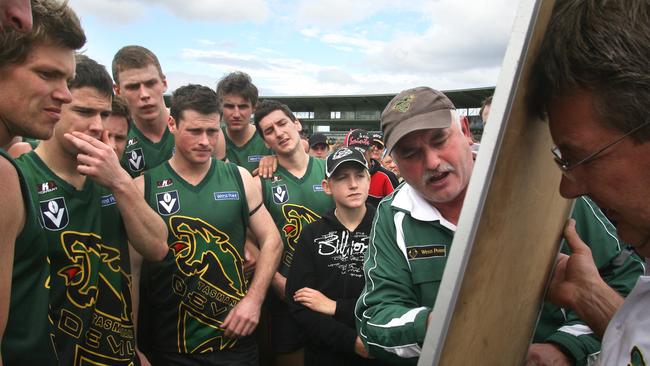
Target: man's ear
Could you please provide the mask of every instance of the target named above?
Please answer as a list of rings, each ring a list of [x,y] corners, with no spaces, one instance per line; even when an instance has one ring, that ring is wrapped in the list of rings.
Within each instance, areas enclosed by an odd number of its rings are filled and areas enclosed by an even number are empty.
[[[162,82],[164,86],[163,94],[164,93],[167,91],[168,85],[166,78],[166,77],[163,73],[162,78]]]
[[[119,86],[119,84],[113,84],[113,90],[115,94],[115,95],[120,96],[120,92],[121,90]]]
[[[323,179],[321,184],[323,189],[326,194],[331,195],[332,195],[332,193],[327,179]]]
[[[171,133],[173,134],[177,132],[177,124],[175,120],[172,116],[169,116],[168,121],[168,127]]]
[[[463,134],[467,139],[470,145],[474,144],[473,136],[469,127],[469,119],[465,116],[458,116],[461,126],[461,130]]]

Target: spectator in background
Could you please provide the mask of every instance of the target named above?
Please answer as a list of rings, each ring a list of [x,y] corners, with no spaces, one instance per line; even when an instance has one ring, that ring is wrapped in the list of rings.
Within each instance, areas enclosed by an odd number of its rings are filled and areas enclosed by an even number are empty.
[[[401,176],[398,168],[397,165],[391,155],[391,154],[386,153],[381,162],[382,162],[382,166],[395,174],[400,182],[402,181],[402,177]]]
[[[309,152],[308,150],[309,155],[322,159],[328,158],[329,150],[329,146],[327,142],[327,137],[322,133],[316,133],[312,134],[309,138],[308,143],[309,141]]]
[[[368,162],[371,180],[368,197],[368,202],[375,208],[382,199],[390,194],[400,184],[395,174],[382,167],[380,162],[371,158],[374,148],[372,138],[366,130],[356,129],[349,132],[345,139],[346,146],[360,150]]]
[[[384,154],[385,148],[383,140],[383,134],[380,132],[370,132],[371,141],[370,158],[377,161],[381,161]]]

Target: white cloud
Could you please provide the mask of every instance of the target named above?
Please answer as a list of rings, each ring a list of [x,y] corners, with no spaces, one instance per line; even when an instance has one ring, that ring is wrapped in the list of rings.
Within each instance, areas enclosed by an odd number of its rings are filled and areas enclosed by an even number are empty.
[[[341,25],[353,23],[369,18],[378,12],[394,3],[388,0],[357,0],[353,1],[345,0],[301,0],[297,5],[296,18],[300,24],[304,24],[317,25],[331,27],[336,27]]]
[[[203,83],[185,76],[183,80],[187,82],[191,81],[213,86],[223,74],[238,70],[249,73],[260,90],[261,95],[303,95],[358,94],[395,93],[407,88],[420,85],[427,85],[440,89],[455,89],[491,85],[496,79],[498,68],[455,70],[435,73],[403,71],[357,70],[346,69],[336,65],[322,65],[301,60],[278,57],[270,57],[266,54],[243,54],[221,51],[210,51],[191,49],[186,49],[181,53],[184,59],[197,65],[197,69],[211,71],[219,77],[205,75]],[[170,81],[170,88],[176,85]]]
[[[265,0],[240,0],[236,1],[224,0],[185,0],[181,1],[177,0],[149,0],[150,3],[157,3],[168,8],[174,14],[182,18],[190,20],[201,20],[211,22],[236,22],[247,21],[262,22],[268,17],[270,11]]]
[[[366,54],[378,54],[384,47],[384,42],[370,40],[366,38],[362,37],[345,35],[345,34],[328,33],[321,36],[320,40],[325,43],[339,48],[344,47],[349,50],[358,50]]]
[[[215,46],[216,44],[216,42],[206,39],[197,39],[196,42],[202,45],[209,46]]]
[[[232,52],[217,50],[206,50],[184,49],[180,52],[183,58],[199,62],[203,64],[207,64],[213,67],[237,67],[257,69],[262,69],[270,67],[262,60],[257,58],[252,55],[237,54]]]
[[[306,18],[322,27],[309,26],[299,31],[304,37],[317,38],[323,43],[337,50],[348,53],[358,52],[363,56],[357,67],[362,64],[369,71],[416,75],[439,75],[454,72],[460,75],[473,75],[487,85],[496,83],[496,72],[488,72],[489,78],[480,76],[487,70],[493,70],[501,65],[509,37],[512,23],[517,9],[517,0],[492,0],[487,7],[483,0],[466,0],[412,1],[399,7],[386,1],[371,1],[363,0],[351,2],[341,0],[327,1],[304,0],[298,7],[298,19]],[[378,16],[372,24],[368,22],[355,24],[353,30],[333,29],[340,24],[348,22],[358,22],[374,15]],[[430,24],[423,29],[409,25],[409,21]],[[434,77],[444,82],[443,77]]]
[[[137,20],[146,14],[146,9],[144,4],[130,0],[104,0],[100,1],[90,0],[70,0],[70,5],[79,15],[86,14],[91,14],[108,23],[117,24],[127,24]],[[83,24],[83,16],[80,16],[82,21]]]
[[[345,71],[338,68],[326,68],[317,72],[316,77],[318,82],[323,83],[333,83],[341,85],[352,85],[358,82],[350,74]]]
[[[161,15],[160,9],[166,9],[155,33],[175,29],[173,23],[180,18],[213,22],[249,21],[262,23],[232,26],[234,36],[215,30],[208,24],[201,23],[201,32],[171,41],[142,39],[143,44],[153,43],[155,51],[167,46],[167,59],[161,59],[170,83],[170,90],[190,82],[212,86],[227,72],[242,70],[250,73],[263,95],[299,95],[377,93],[392,93],[418,85],[428,85],[441,89],[455,89],[495,85],[516,10],[516,0],[491,0],[488,7],[483,0],[413,0],[395,5],[387,0],[299,0],[288,2],[281,0],[243,0],[239,2],[196,0],[70,0],[73,7],[83,16],[96,15],[101,19],[125,24],[149,16],[150,25],[154,20],[152,14]],[[110,49],[102,43],[108,61],[119,44],[113,44]],[[137,35],[137,22],[124,27]],[[93,55],[103,54],[90,45]]]
[[[446,84],[446,78],[457,81],[460,86],[468,83],[462,79],[470,75],[476,84],[467,86],[477,86],[494,85],[498,72],[506,48],[517,5],[515,0],[493,0],[488,7],[479,5],[478,0],[466,1],[461,5],[455,0],[441,0],[428,3],[424,11],[431,20],[431,25],[423,32],[412,31],[394,34],[391,40],[382,45],[380,52],[371,54],[366,60],[366,64],[381,72],[392,72],[416,75],[436,75],[435,80]],[[437,75],[448,75],[443,77]]]
[[[156,6],[162,7],[176,16],[188,20],[196,20],[208,22],[224,22],[229,23],[250,21],[260,23],[266,20],[271,13],[266,0],[239,0],[235,2],[227,0],[112,0],[71,0],[72,7],[79,11],[91,13],[107,23],[128,23],[139,19],[150,13],[151,7]]]
[[[300,34],[301,34],[304,36],[311,38],[316,38],[320,34],[320,30],[317,28],[305,28],[300,30]]]
[[[189,84],[199,84],[207,86],[215,89],[219,77],[216,77],[207,75],[186,73],[187,72],[178,72],[174,71],[166,74],[168,85],[168,92],[170,93],[174,90],[181,86]]]

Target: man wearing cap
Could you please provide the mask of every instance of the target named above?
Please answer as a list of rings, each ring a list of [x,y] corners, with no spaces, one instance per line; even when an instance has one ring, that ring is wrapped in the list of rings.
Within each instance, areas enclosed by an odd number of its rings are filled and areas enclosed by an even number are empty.
[[[345,145],[361,152],[369,163],[369,171],[371,178],[368,197],[368,201],[375,209],[379,203],[383,198],[392,193],[399,184],[399,182],[395,174],[384,168],[381,163],[372,157],[376,149],[372,135],[368,131],[360,129],[356,129],[349,132],[345,139]]]
[[[381,125],[385,134],[387,150],[395,159],[406,183],[399,187],[392,196],[381,203],[376,214],[371,240],[364,265],[366,285],[356,307],[357,324],[362,338],[372,356],[392,361],[398,359],[415,364],[419,356],[429,318],[438,290],[474,164],[471,148],[473,144],[467,121],[459,118],[452,103],[444,94],[426,87],[419,87],[402,92],[391,101],[381,115]],[[585,197],[577,201],[573,215],[579,223],[578,231],[591,242],[599,242],[599,247],[591,249],[604,252],[607,260],[599,265],[608,281],[621,293],[627,293],[642,270],[637,258],[627,253],[620,255],[622,244],[615,239],[615,230],[596,205]],[[590,329],[573,313],[546,306],[542,315],[545,338],[530,351],[553,356],[552,362],[540,363],[558,365],[585,364],[593,352],[598,352],[598,345]]]
[[[381,160],[385,150],[385,145],[383,141],[383,133],[378,131],[370,132],[371,143],[372,145],[371,154],[371,158],[378,161],[382,161]]]
[[[370,181],[367,163],[362,153],[354,149],[343,147],[328,155],[326,163],[326,178],[322,181],[323,190],[335,200],[336,208],[328,211],[320,219],[305,227],[294,255],[294,260],[286,285],[287,300],[292,314],[303,330],[308,341],[305,352],[305,365],[378,365],[377,361],[364,359],[368,354],[356,332],[354,320],[354,305],[364,285],[363,272],[364,253],[367,249],[375,210],[365,202]]]
[[[309,143],[309,149],[308,153],[309,155],[317,158],[324,159],[328,156],[329,152],[329,145],[327,142],[327,137],[322,133],[315,133],[310,136],[308,141]]]
[[[380,171],[387,175],[391,182],[391,183],[395,189],[400,183],[399,178],[396,173],[389,169],[385,167],[382,163],[384,158],[387,154],[384,143],[383,138],[383,133],[379,131],[375,131],[370,133],[371,140],[370,159],[368,162],[371,176],[377,171]]]

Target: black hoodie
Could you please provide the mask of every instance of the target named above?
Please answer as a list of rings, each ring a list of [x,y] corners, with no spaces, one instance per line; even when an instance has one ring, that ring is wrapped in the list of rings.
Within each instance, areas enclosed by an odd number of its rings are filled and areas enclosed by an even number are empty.
[[[379,365],[378,361],[370,361],[357,356],[354,351],[355,340],[357,336],[354,318],[354,307],[364,285],[363,264],[364,255],[369,243],[369,237],[375,209],[366,204],[367,212],[359,225],[353,233],[346,229],[334,215],[334,210],[329,211],[320,219],[305,227],[294,254],[293,263],[286,284],[286,298],[293,315],[304,331],[308,342],[305,352],[305,366],[324,365]],[[318,290],[337,303],[334,317],[313,311],[299,303],[293,302],[293,294],[304,286]]]

